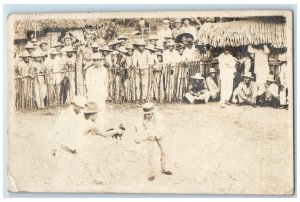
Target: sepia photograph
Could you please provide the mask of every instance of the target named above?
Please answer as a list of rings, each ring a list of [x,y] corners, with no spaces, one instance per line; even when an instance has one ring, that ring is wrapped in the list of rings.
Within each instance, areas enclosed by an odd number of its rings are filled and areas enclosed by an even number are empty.
[[[207,11],[114,12],[68,13],[36,13],[10,14],[7,23],[7,65],[8,153],[8,172],[8,192],[126,193],[210,194],[277,195],[294,195],[294,98],[293,29],[292,12],[288,10],[211,10]]]

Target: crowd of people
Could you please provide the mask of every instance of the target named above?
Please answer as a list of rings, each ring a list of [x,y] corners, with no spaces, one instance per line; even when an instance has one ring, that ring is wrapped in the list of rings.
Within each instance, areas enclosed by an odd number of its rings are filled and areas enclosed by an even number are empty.
[[[201,42],[197,35],[197,28],[191,25],[191,18],[185,18],[172,20],[168,19],[162,19],[162,26],[155,35],[143,36],[136,40],[120,35],[111,41],[96,40],[92,43],[77,39],[72,33],[67,32],[61,40],[53,44],[44,41],[30,40],[24,48],[23,52],[16,54],[20,59],[16,64],[16,108],[43,108],[49,105],[63,105],[72,101],[75,95],[84,95],[90,100],[96,102],[98,106],[105,106],[105,101],[111,101],[117,103],[131,102],[144,103],[148,101],[170,102],[205,103],[212,101],[220,101],[222,108],[227,104],[246,104],[277,107],[287,106],[288,75],[286,71],[286,52],[281,54],[280,71],[270,68],[269,63],[270,45],[266,44],[260,47],[249,45],[246,54],[241,57],[234,57],[227,47],[223,48],[222,53],[216,56],[213,52],[213,48],[208,45],[200,47]],[[174,23],[174,29],[170,28],[170,23]]]

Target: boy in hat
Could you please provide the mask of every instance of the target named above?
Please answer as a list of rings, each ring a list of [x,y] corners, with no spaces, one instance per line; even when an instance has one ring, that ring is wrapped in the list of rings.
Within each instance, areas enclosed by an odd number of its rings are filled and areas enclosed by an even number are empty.
[[[210,98],[214,101],[218,101],[220,100],[221,88],[221,82],[219,76],[217,74],[217,70],[216,72],[215,68],[210,68],[209,72],[209,76],[206,78],[206,82],[208,87],[208,89],[210,93]]]
[[[61,62],[57,56],[61,53],[57,52],[55,48],[52,48],[49,53],[50,57],[45,60],[44,64],[47,70],[47,72],[49,76],[49,102],[56,104],[54,105],[59,104],[59,95],[60,85],[62,78],[61,74],[62,66]]]
[[[192,18],[183,18],[182,20],[183,24],[181,29],[181,33],[188,33],[192,35],[195,40],[196,36],[196,28],[190,25],[191,19]]]
[[[234,74],[236,71],[236,59],[230,54],[229,49],[228,47],[225,47],[224,52],[218,57],[220,73],[221,87],[221,107],[224,108],[226,103],[227,104],[230,105],[230,103],[229,101],[233,91],[233,84]]]
[[[30,56],[35,49],[36,49],[34,45],[33,46],[32,42],[29,41],[24,48],[25,48],[25,49],[28,53]]]
[[[199,102],[204,101],[206,104],[209,100],[210,96],[210,94],[207,88],[207,85],[204,78],[202,77],[200,73],[197,73],[193,76],[190,77],[193,79],[192,83],[191,83],[188,88],[188,92],[185,94],[185,98],[187,99],[189,103],[194,104],[201,103]]]
[[[92,47],[92,53],[97,53],[99,48],[98,42],[93,42]]]
[[[100,109],[101,115],[101,117],[98,117],[97,123],[99,123],[100,128],[104,128],[105,124],[106,110],[106,106],[105,101],[107,97],[107,71],[105,67],[104,66],[104,60],[103,56],[99,53],[96,53],[92,55],[92,59],[93,65],[88,68],[90,69],[87,69],[85,77],[85,81],[87,89],[87,96],[89,101],[91,101],[95,102]]]
[[[149,63],[151,59],[151,57],[149,51],[145,49],[146,44],[144,40],[142,39],[135,44],[137,47],[137,51],[136,49],[133,53],[133,66],[136,67],[136,92],[137,100],[144,102],[148,99],[149,99],[149,72]]]
[[[253,79],[251,72],[247,72],[241,77],[243,77],[243,81],[241,81],[237,88],[234,90],[232,100],[233,103],[239,103],[240,105],[247,104],[253,105],[256,104],[257,90],[257,86]]]
[[[162,117],[160,113],[155,109],[154,104],[150,102],[143,105],[143,114],[138,118],[136,128],[136,134],[135,143],[139,144],[143,144],[146,148],[147,152],[148,168],[148,180],[152,182],[155,178],[154,159],[153,153],[154,155],[154,146],[157,144],[160,150],[161,158],[161,172],[166,175],[172,175],[173,173],[167,169],[167,162],[166,141],[164,136],[167,132],[165,126],[164,126]]]
[[[173,38],[175,38],[180,34],[182,33],[181,26],[182,26],[181,21],[181,19],[177,18],[176,17],[174,24],[175,22],[175,27],[172,31]]]
[[[172,31],[170,28],[170,21],[168,19],[164,19],[162,22],[162,26],[161,30],[158,31],[157,36],[161,41],[165,40],[165,37],[169,38],[173,38]]]
[[[264,85],[260,86],[258,92],[258,103],[259,105],[264,107],[266,106],[270,106],[274,108],[278,108],[280,106],[279,93],[279,88],[277,84],[275,82],[273,75],[269,75]]]

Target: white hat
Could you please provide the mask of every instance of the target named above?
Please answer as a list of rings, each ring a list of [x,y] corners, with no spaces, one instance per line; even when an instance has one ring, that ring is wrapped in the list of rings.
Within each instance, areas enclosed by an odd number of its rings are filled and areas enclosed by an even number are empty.
[[[78,95],[74,97],[72,102],[71,103],[78,106],[82,108],[84,108],[87,102],[87,101],[86,97]]]
[[[155,35],[150,35],[149,38],[149,40],[159,40],[159,38]]]
[[[107,46],[102,46],[104,47],[100,47],[99,50],[100,51],[105,51],[112,52],[114,50],[112,50]]]
[[[35,49],[35,47],[32,43],[32,42],[29,41],[26,45],[25,48],[28,49]]]
[[[164,24],[168,24],[170,21],[167,19],[165,19],[161,22]]]
[[[92,46],[90,47],[94,48],[98,48],[99,46],[98,42],[93,42]]]
[[[166,46],[175,46],[176,45],[172,39],[170,39],[169,41],[168,39]]]
[[[150,44],[149,45],[145,47],[147,49],[152,51],[156,51],[155,47],[153,46],[155,45]]]
[[[143,114],[151,114],[155,112],[156,110],[156,109],[153,103],[151,102],[147,102],[149,103],[145,103],[143,106],[143,110],[142,108],[143,112]]]
[[[57,55],[61,53],[59,52],[57,52],[55,48],[51,48],[50,51],[50,55]]]
[[[190,77],[194,79],[202,80],[204,79],[201,75],[201,73],[197,73],[193,76]]]
[[[122,35],[118,37],[118,40],[127,40],[129,38],[127,37]]]
[[[275,82],[273,75],[268,75],[267,79],[266,80],[266,81]]]
[[[97,113],[99,110],[96,103],[94,102],[90,102],[86,103],[83,110],[81,110],[81,112],[86,114]]]
[[[142,39],[141,39],[136,43],[135,44],[135,45],[142,46],[146,46],[146,44],[144,40]]]
[[[251,72],[246,72],[246,74],[245,72],[243,76],[242,74],[242,77],[245,77],[253,79],[252,74]]]

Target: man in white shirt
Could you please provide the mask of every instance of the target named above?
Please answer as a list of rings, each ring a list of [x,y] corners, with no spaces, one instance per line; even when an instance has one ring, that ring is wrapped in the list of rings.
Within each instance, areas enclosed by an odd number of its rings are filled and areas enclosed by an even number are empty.
[[[155,108],[153,103],[147,103],[143,105],[143,114],[138,118],[136,128],[136,132],[135,143],[139,144],[143,144],[146,148],[147,152],[148,166],[148,180],[152,182],[155,178],[155,174],[154,163],[155,165],[154,156],[154,146],[157,144],[160,150],[161,160],[161,172],[166,175],[172,175],[173,173],[167,169],[167,158],[166,145],[166,141],[164,137],[167,132],[165,125],[163,124],[163,120],[161,114],[157,112],[156,108]]]
[[[104,60],[103,56],[99,53],[96,53],[92,55],[92,57],[93,65],[86,70],[85,81],[85,82],[87,89],[87,96],[89,101],[92,101],[96,103],[100,110],[101,115],[97,120],[97,124],[98,122],[103,129],[105,125],[106,110],[106,106],[105,101],[107,97],[107,71],[105,67],[104,66]]]
[[[264,107],[266,106],[270,106],[274,108],[278,108],[280,106],[279,93],[279,88],[275,81],[273,77],[273,75],[269,75],[266,80],[265,84],[260,86],[258,92],[258,104]]]
[[[161,30],[158,31],[157,36],[158,37],[160,41],[164,41],[167,38],[171,39],[172,37],[173,39],[172,30],[170,28],[170,21],[168,19],[164,19],[162,22],[162,26]]]
[[[230,105],[229,101],[232,94],[233,88],[233,82],[234,74],[236,71],[236,66],[235,68],[236,62],[236,61],[234,57],[230,54],[228,48],[226,47],[223,53],[218,57],[220,73],[221,87],[221,107],[223,108],[225,107],[225,103]]]
[[[192,39],[188,38],[185,43],[186,44],[186,48],[185,48],[183,53],[187,60],[189,61],[193,61],[200,60],[200,53],[198,49],[196,49],[194,43]]]
[[[247,104],[252,105],[256,104],[257,90],[257,86],[255,82],[253,80],[252,74],[251,72],[247,72],[241,77],[243,77],[243,81],[241,81],[237,88],[234,90],[233,95],[232,102],[235,103],[239,103],[240,105]]]

